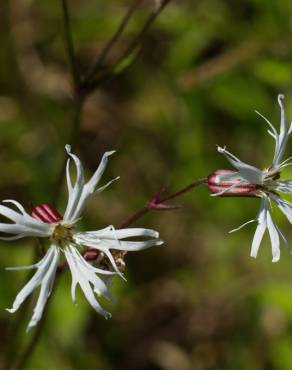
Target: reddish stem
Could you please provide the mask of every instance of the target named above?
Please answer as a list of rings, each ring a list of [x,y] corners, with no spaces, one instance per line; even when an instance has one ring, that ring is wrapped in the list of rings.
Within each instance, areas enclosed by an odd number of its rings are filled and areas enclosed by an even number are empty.
[[[178,191],[174,193],[164,197],[160,198],[159,199],[160,203],[162,203],[169,200],[174,199],[183,194],[196,187],[205,183],[207,179],[204,178],[204,179],[197,180]]]
[[[151,210],[172,210],[178,208],[178,206],[171,206],[163,205],[164,202],[170,200],[174,199],[194,188],[207,182],[205,178],[191,183],[185,187],[174,193],[161,198],[161,194],[166,189],[164,188],[150,199],[144,207],[137,211],[125,221],[118,225],[117,229],[125,228],[135,222]]]
[[[150,211],[151,208],[149,208],[146,206],[145,206],[136,212],[131,216],[123,222],[117,226],[117,229],[120,229],[128,227],[130,225],[139,219],[143,216]]]

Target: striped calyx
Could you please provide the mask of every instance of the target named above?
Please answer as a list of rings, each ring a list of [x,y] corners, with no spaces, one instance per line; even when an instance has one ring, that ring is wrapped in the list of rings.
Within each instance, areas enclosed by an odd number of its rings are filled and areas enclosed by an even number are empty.
[[[219,196],[244,197],[254,197],[259,195],[259,187],[255,184],[245,181],[243,182],[241,177],[239,176],[237,172],[224,169],[217,169],[208,176],[206,183],[211,193],[215,194],[222,193],[222,195],[218,194]]]
[[[62,217],[57,210],[54,209],[47,204],[42,204],[33,208],[31,213],[32,217],[40,221],[51,224],[59,221],[62,220]]]

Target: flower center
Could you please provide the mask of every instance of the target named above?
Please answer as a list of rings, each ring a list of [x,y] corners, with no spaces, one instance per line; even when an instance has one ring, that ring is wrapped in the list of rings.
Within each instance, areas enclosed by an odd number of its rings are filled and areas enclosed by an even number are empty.
[[[68,225],[62,224],[62,217],[59,212],[47,204],[42,204],[33,208],[31,213],[32,217],[40,221],[51,224],[56,224],[50,238],[61,247],[69,243],[73,243],[72,234],[72,226]]]
[[[57,224],[55,227],[51,237],[51,239],[57,243],[61,246],[63,245],[61,244],[66,244],[69,242],[73,243],[72,236],[72,228],[66,225],[66,226],[61,224]]]

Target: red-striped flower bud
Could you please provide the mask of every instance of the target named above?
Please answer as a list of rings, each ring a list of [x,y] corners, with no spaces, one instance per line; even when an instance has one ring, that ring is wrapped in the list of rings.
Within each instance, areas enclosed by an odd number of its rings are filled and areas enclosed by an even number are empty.
[[[246,181],[239,176],[237,172],[229,170],[223,169],[217,169],[207,177],[206,184],[208,185],[210,192],[219,196],[253,197],[258,195],[258,185],[250,183]]]
[[[58,213],[58,211],[54,209],[47,204],[42,204],[33,208],[31,213],[32,217],[40,221],[47,223],[54,223],[59,221],[62,220],[62,216]]]

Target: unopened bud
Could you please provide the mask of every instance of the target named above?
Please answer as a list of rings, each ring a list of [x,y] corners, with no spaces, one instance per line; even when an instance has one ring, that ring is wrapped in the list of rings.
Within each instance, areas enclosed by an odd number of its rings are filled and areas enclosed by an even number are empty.
[[[218,194],[218,196],[222,196],[253,197],[258,196],[258,186],[247,181],[242,179],[237,172],[229,170],[223,169],[218,169],[209,175],[206,181],[207,186],[208,185],[210,192],[214,194]]]
[[[58,213],[58,211],[54,209],[47,204],[42,204],[33,208],[31,213],[32,217],[40,221],[47,223],[54,223],[59,221],[62,220],[62,216]]]

